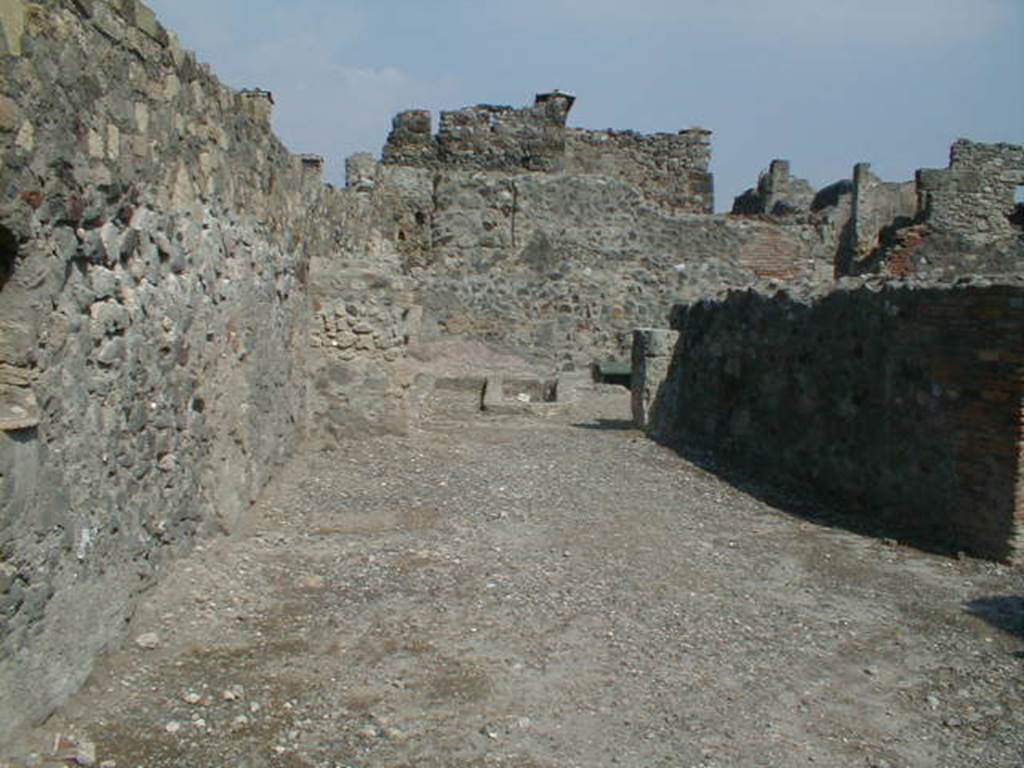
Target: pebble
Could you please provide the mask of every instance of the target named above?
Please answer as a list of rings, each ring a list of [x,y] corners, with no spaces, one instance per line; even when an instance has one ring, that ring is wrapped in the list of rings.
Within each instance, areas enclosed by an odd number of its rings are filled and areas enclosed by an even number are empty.
[[[174,721],[169,721],[165,727],[165,731],[169,734],[173,735],[178,733],[181,731],[182,727],[181,723]]]
[[[202,701],[202,697],[198,693],[190,691],[191,692],[186,693],[183,698],[185,702],[191,705],[199,705]]]
[[[240,686],[235,686],[230,689],[225,690],[222,694],[221,699],[227,702],[240,700],[244,695],[244,689]]]
[[[138,636],[135,640],[135,644],[140,648],[144,650],[154,650],[160,647],[161,643],[160,637],[155,633],[146,633]]]

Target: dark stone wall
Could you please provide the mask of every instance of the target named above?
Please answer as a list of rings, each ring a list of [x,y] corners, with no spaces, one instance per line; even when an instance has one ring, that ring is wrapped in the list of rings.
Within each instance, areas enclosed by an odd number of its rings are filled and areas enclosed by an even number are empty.
[[[769,482],[810,489],[836,507],[858,514],[868,525],[901,537],[999,559],[1021,561],[1024,512],[1021,472],[1021,429],[1024,352],[1024,288],[997,286],[954,289],[893,287],[832,293],[812,302],[746,292],[675,309],[672,326],[681,333],[659,412],[655,416],[655,432],[665,439],[693,448],[712,450],[723,462]]]

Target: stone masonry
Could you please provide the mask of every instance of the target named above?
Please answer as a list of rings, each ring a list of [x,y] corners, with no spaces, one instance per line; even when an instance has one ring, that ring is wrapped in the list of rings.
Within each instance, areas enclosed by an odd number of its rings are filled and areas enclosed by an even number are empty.
[[[0,275],[0,743],[23,721],[42,718],[87,678],[94,655],[119,640],[136,601],[158,577],[165,559],[188,551],[198,536],[231,529],[279,464],[291,455],[313,414],[317,431],[332,424],[324,397],[359,413],[358,423],[388,424],[395,368],[404,343],[401,301],[386,277],[388,250],[368,228],[347,227],[364,213],[356,196],[324,187],[317,158],[291,156],[269,129],[272,95],[259,89],[238,93],[224,86],[162,27],[148,8],[134,0],[72,2],[0,2]],[[326,301],[309,285],[312,278],[349,286]],[[357,279],[340,274],[357,272],[367,253],[381,257]],[[348,253],[349,260],[331,260],[330,253]]]
[[[699,128],[649,135],[568,127],[574,97],[556,90],[541,94],[527,107],[476,106],[442,113],[435,134],[429,112],[400,113],[381,157],[350,157],[345,190],[323,185],[321,156],[290,154],[269,128],[274,96],[264,89],[230,90],[193,57],[139,0],[0,0],[0,745],[25,723],[42,720],[87,678],[96,655],[120,642],[136,605],[170,558],[185,554],[205,535],[231,531],[281,463],[303,442],[328,445],[340,436],[409,429],[432,379],[409,352],[435,343],[486,342],[497,359],[528,359],[551,372],[628,358],[634,329],[663,327],[676,303],[679,338],[655,329],[639,336],[639,414],[655,433],[695,441],[739,462],[763,463],[775,478],[833,489],[837,505],[872,509],[877,522],[995,557],[1016,558],[1021,505],[1020,446],[1021,217],[1012,199],[1024,176],[1021,147],[957,142],[948,169],[921,172],[912,186],[880,182],[863,165],[852,180],[815,191],[777,160],[736,214],[714,215],[709,132]],[[895,276],[913,277],[912,287],[881,287]]]
[[[659,412],[662,394],[679,336],[678,332],[664,329],[655,329],[648,328],[634,330],[632,352],[631,404],[634,424],[640,429],[653,430],[658,426],[653,416]]]
[[[653,423],[662,438],[687,450],[711,451],[719,461],[764,480],[822,498],[832,507],[855,513],[873,530],[914,542],[1020,563],[1024,550],[1024,515],[1022,441],[1024,286],[940,288],[894,286],[875,291],[856,287],[806,299],[739,291],[722,300],[677,306],[672,323],[681,336]]]

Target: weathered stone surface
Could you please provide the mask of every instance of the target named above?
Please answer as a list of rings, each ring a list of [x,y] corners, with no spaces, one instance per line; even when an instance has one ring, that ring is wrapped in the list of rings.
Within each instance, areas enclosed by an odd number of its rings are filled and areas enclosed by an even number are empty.
[[[626,357],[635,327],[663,325],[672,305],[771,280],[818,290],[829,284],[842,233],[863,233],[863,271],[956,277],[972,271],[1020,272],[1020,211],[1006,215],[1006,192],[1020,182],[1019,146],[957,144],[950,169],[918,177],[927,203],[907,228],[886,219],[906,214],[907,185],[895,185],[895,207],[868,174],[813,195],[780,164],[770,169],[764,215],[714,217],[709,131],[649,135],[565,128],[573,97],[552,91],[524,109],[483,106],[443,113],[436,136],[425,111],[399,114],[381,162],[364,155],[349,160],[347,190],[322,187],[322,158],[290,155],[269,129],[274,97],[265,90],[232,91],[196,61],[138,0],[75,0],[65,3],[0,1],[0,549],[0,743],[24,722],[42,718],[86,678],[94,655],[122,639],[125,620],[168,558],[187,552],[199,536],[233,529],[280,462],[305,438],[408,430],[435,373],[408,353],[450,336],[471,336],[549,371]],[[779,350],[755,340],[725,356],[715,406],[686,416],[725,419],[739,436],[752,429],[751,409],[732,406],[758,394],[773,417],[817,403],[805,378],[790,381],[774,368],[765,392],[729,389],[751,356],[799,357],[818,328],[790,326],[755,312],[740,321],[744,332],[766,334]],[[983,427],[928,432],[947,466],[960,433],[1006,458],[1005,418],[1017,395],[997,379],[950,387],[936,374],[944,396],[969,403]],[[642,358],[644,420],[652,408],[678,427],[672,398],[659,386],[672,337],[651,336]],[[822,316],[838,350],[880,321],[868,312],[853,318]],[[967,483],[991,469],[1000,489],[1007,487],[1007,465],[960,448]],[[980,367],[1020,361],[1004,341],[979,347]],[[934,302],[959,340],[962,320],[956,300],[939,291]],[[965,526],[965,541],[993,548],[988,518]],[[504,392],[500,401],[530,413],[541,410],[530,391]],[[931,324],[897,350],[912,361],[913,343],[932,350],[938,333]],[[901,381],[895,390],[923,411],[936,396]],[[732,448],[737,437],[707,427],[708,440]],[[1005,497],[994,492],[990,513],[1004,520]],[[992,308],[1000,334],[1017,322]],[[833,410],[860,408],[853,393]],[[793,461],[794,477],[812,464]]]
[[[768,170],[760,175],[756,189],[749,189],[735,199],[732,212],[740,215],[765,214],[784,216],[812,210],[817,192],[806,180],[791,176],[789,160],[776,159],[771,162]]]
[[[720,302],[707,301],[677,308],[672,325],[682,333],[654,426],[662,437],[687,447],[713,451],[721,462],[740,466],[767,481],[815,492],[836,508],[855,511],[870,525],[907,539],[1000,559],[1021,559],[1022,504],[1021,398],[1024,393],[1020,341],[1024,332],[1024,290],[1019,286],[944,288],[893,287],[833,292],[812,302],[739,291]]]
[[[640,429],[648,430],[653,428],[652,414],[657,413],[659,403],[679,334],[671,329],[636,329],[633,334],[631,392],[631,404],[634,424]]]
[[[315,252],[333,250],[335,227],[314,217],[329,191],[274,138],[264,117],[268,96],[239,97],[179,50],[165,46],[161,28],[150,10],[138,2],[95,1],[70,8],[48,3],[33,4],[31,28],[22,28],[22,3],[0,4],[4,45],[31,37],[31,68],[10,55],[0,59],[0,391],[0,554],[6,575],[0,603],[0,744],[24,722],[42,718],[88,676],[93,655],[119,640],[134,604],[168,558],[188,551],[198,536],[231,528],[297,441],[306,423],[306,354],[310,324],[309,265]]]
[[[26,5],[24,0],[0,0],[0,56],[7,55],[20,56],[22,52],[22,38],[25,28],[25,13]]]

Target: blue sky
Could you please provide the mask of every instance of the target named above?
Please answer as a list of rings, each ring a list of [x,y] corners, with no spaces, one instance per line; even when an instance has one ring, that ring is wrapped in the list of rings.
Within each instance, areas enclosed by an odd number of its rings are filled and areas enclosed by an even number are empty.
[[[734,196],[751,185],[773,157],[791,159],[793,172],[819,186],[850,176],[853,163],[866,160],[886,180],[909,179],[918,167],[945,167],[950,143],[959,137],[1024,144],[1024,0],[503,0],[149,0],[163,21],[231,86],[270,88],[276,99],[275,127],[291,150],[326,155],[329,181],[342,181],[344,157],[358,150],[379,153],[395,112],[413,107],[444,110],[477,103],[528,104],[537,92],[558,88],[579,96],[569,123],[582,127],[666,131],[701,125],[712,130],[717,208],[728,209]]]

